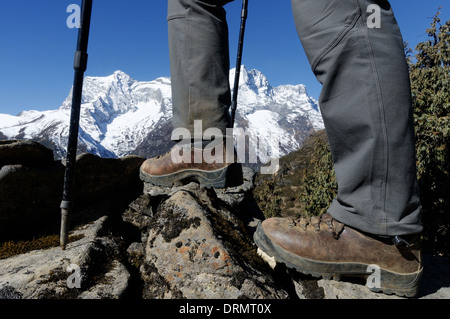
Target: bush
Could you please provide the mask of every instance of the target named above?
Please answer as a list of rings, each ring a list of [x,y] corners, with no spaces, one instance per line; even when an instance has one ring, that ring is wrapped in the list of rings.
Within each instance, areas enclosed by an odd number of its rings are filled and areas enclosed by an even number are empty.
[[[332,158],[325,132],[323,130],[313,134],[305,140],[304,145],[297,151],[291,153],[280,159],[280,171],[274,176],[269,177],[259,176],[257,180],[257,185],[254,191],[254,196],[266,218],[281,216],[296,218],[300,216],[315,216],[325,213],[331,202],[337,193],[337,186],[333,166]]]
[[[437,255],[449,256],[450,230],[450,97],[450,20],[442,25],[439,11],[433,19],[430,28],[426,30],[429,39],[416,45],[415,52],[407,46],[407,53],[410,70],[411,86],[416,136],[416,150],[418,174],[421,196],[424,230],[423,236],[425,240],[426,249]]]

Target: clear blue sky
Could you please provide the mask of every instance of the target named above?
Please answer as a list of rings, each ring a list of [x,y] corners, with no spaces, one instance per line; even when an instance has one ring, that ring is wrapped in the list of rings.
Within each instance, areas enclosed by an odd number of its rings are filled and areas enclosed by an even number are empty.
[[[81,0],[14,0],[2,2],[0,14],[0,112],[15,115],[23,110],[46,110],[58,108],[69,93],[73,79],[73,60],[78,30],[66,27],[67,14],[66,9],[69,4],[81,4]],[[167,0],[94,0],[89,50],[88,76],[104,76],[112,74],[116,70],[122,70],[139,81],[149,81],[161,76],[169,76],[169,69],[166,14]],[[295,29],[289,0],[249,0],[249,12],[243,62],[247,67],[261,70],[274,86],[282,84],[305,84],[310,95],[318,99],[320,86],[312,74]],[[413,48],[417,43],[426,39],[425,32],[438,8],[443,5],[441,17],[443,21],[450,19],[450,4],[448,0],[390,0],[404,37]],[[226,5],[230,32],[231,67],[235,66],[235,59],[240,18],[241,0]]]

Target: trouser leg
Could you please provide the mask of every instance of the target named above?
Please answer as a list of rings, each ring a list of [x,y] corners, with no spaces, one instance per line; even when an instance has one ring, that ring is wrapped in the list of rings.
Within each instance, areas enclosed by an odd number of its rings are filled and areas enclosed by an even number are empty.
[[[168,24],[173,106],[173,128],[187,128],[191,133],[192,138],[201,138],[201,136],[194,136],[194,120],[202,120],[203,131],[210,127],[219,128],[225,134],[231,122],[229,112],[229,107],[231,103],[229,79],[229,61],[228,30],[225,11],[222,6],[229,1],[211,0],[168,0]]]
[[[400,32],[389,3],[384,0],[292,0],[292,6],[298,33],[315,75],[323,85],[319,101],[334,162],[339,193],[329,208],[329,213],[337,220],[363,231],[379,235],[402,235],[418,233],[422,230],[420,219],[420,206],[416,173],[414,131],[413,127],[409,76]],[[370,4],[377,4],[381,11],[381,28],[368,28],[367,19],[371,13],[366,13]]]

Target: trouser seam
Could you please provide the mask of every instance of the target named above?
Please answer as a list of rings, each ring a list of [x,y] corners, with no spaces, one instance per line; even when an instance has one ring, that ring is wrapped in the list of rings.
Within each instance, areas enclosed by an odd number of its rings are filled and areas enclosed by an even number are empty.
[[[187,58],[187,65],[186,67],[188,70],[187,74],[192,74],[190,71],[191,63],[189,63],[191,58],[191,48],[189,39],[190,31],[190,27],[189,18],[190,8],[189,8],[186,13],[185,18],[185,42]],[[192,87],[191,82],[191,77],[188,76],[187,82],[188,82],[188,114],[188,123],[189,123],[190,123],[191,115],[192,95],[191,88]],[[190,130],[192,129],[189,124],[188,124],[188,129]]]
[[[186,15],[182,14],[175,14],[171,15],[167,17],[167,21],[170,21],[176,19],[181,19],[186,18]]]
[[[385,114],[385,110],[383,100],[382,91],[380,85],[380,81],[379,74],[377,66],[374,55],[374,51],[371,43],[369,35],[365,27],[361,21],[361,29],[365,39],[370,59],[373,77],[375,83],[376,91],[376,95],[381,127],[383,136],[383,148],[384,158],[383,156],[384,164],[383,162],[384,167],[383,178],[381,186],[381,202],[382,200],[381,209],[381,213],[383,214],[383,218],[379,218],[380,222],[388,221],[386,214],[387,190],[388,177],[389,169],[389,154],[388,141],[389,143]]]
[[[315,70],[318,65],[326,55],[332,51],[343,39],[355,26],[362,15],[360,7],[357,14],[356,14],[348,28],[347,28],[337,37],[335,41],[334,41],[330,44],[312,61],[311,66],[312,69],[315,74]]]

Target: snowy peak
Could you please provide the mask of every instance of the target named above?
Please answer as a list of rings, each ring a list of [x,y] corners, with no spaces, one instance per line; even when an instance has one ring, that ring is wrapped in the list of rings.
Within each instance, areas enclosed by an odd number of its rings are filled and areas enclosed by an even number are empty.
[[[241,67],[239,82],[239,89],[252,91],[255,94],[261,96],[261,95],[269,97],[273,95],[273,89],[270,84],[266,77],[260,71],[255,69],[249,70],[243,64]],[[232,89],[234,86],[234,82],[236,71],[236,67],[230,71],[230,82]]]
[[[112,105],[117,104],[117,109],[120,109],[120,101],[126,100],[130,98],[131,88],[137,82],[125,73],[121,71],[115,71],[112,75],[104,77],[92,77],[88,76],[84,78],[83,85],[83,89],[82,104],[86,104],[90,103],[94,104],[100,101],[106,101],[113,102]],[[72,89],[69,95],[60,108],[70,109],[72,100]]]
[[[295,85],[281,85],[277,87],[272,87],[265,75],[258,70],[249,70],[243,65],[241,68],[238,101],[238,113],[244,117],[259,110],[268,109],[278,115],[281,122],[283,120],[289,121],[295,117],[300,116],[307,116],[316,131],[323,128],[323,123],[317,101],[310,97],[307,92],[305,85],[301,84]],[[235,69],[230,70],[230,83],[234,83]]]
[[[167,147],[171,134],[172,102],[170,78],[163,77],[147,82],[137,81],[122,71],[117,71],[107,77],[86,77],[84,81],[80,120],[80,130],[79,139],[80,151],[92,153],[104,157],[121,157],[132,153],[144,156],[151,156]],[[253,141],[263,143],[271,156],[281,156],[299,148],[306,135],[324,127],[318,108],[317,102],[308,96],[304,85],[284,85],[273,88],[266,77],[259,70],[249,70],[242,65],[240,79],[236,125],[247,131]],[[72,93],[71,92],[59,109],[42,112],[34,111],[23,111],[17,117],[0,113],[0,138],[38,140],[53,148],[57,157],[65,156],[69,128]],[[235,68],[230,73],[230,86],[234,86]],[[272,140],[275,133],[278,141]]]

